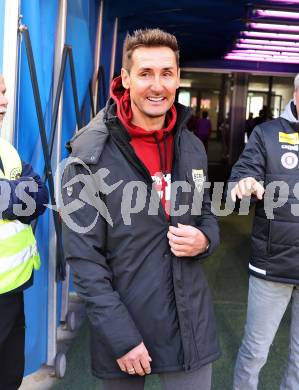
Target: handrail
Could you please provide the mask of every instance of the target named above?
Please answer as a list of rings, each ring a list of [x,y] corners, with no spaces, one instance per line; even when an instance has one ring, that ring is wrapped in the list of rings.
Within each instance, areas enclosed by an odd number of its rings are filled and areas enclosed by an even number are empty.
[[[106,102],[107,99],[105,85],[106,87],[105,80],[104,67],[101,65],[100,64],[98,71],[98,76],[97,74],[98,80],[98,89],[97,93],[98,95],[96,111],[98,112],[100,108],[101,100],[99,94],[100,96],[100,92],[102,92],[102,101],[105,102]],[[102,88],[100,88],[100,84],[102,84]]]
[[[43,116],[40,96],[35,63],[29,31],[27,26],[22,24],[19,28],[20,33],[23,34],[26,50],[29,68],[37,115],[42,145],[45,161],[45,169],[43,179],[44,181],[48,180],[49,184],[50,199],[53,205],[55,204],[55,191],[53,175],[51,165],[51,158],[53,151],[58,115],[60,100],[62,93],[63,86],[66,69],[67,59],[69,59],[71,81],[76,119],[77,128],[80,129],[82,125],[77,88],[74,62],[72,48],[70,45],[65,45],[63,50],[61,64],[52,115],[50,134],[48,144]],[[52,211],[57,242],[56,255],[56,281],[64,280],[66,275],[65,267],[66,263],[64,257],[61,230],[58,213],[54,210]],[[99,94],[101,89],[105,99],[105,85],[104,70],[101,65],[98,71],[98,81],[99,79],[97,94]],[[89,93],[92,115],[94,117],[99,108],[95,109],[92,92],[91,81],[89,84]],[[33,224],[33,229],[35,232],[37,225],[37,219]],[[99,87],[101,81],[102,88]]]
[[[46,169],[46,176],[48,180],[49,186],[50,198],[53,206],[55,203],[55,196],[53,175],[51,166],[51,162],[45,127],[38,83],[35,64],[30,36],[27,26],[22,24],[19,28],[19,31],[23,34],[27,56],[35,104],[39,127],[40,134],[44,156]],[[57,242],[56,251],[56,265],[57,269],[56,280],[64,280],[66,275],[65,268],[65,260],[63,252],[62,238],[59,223],[58,215],[53,209],[52,211]],[[36,228],[36,223],[34,227]]]
[[[67,59],[69,56],[70,69],[72,89],[75,109],[76,117],[76,121],[78,129],[82,128],[81,127],[81,115],[79,109],[78,93],[77,92],[76,80],[74,64],[71,46],[65,44],[63,51],[61,64],[58,81],[56,94],[55,98],[51,125],[49,145],[50,145],[50,155],[52,155],[55,137],[55,131],[57,122],[60,100],[62,92],[64,79],[66,68]]]
[[[90,80],[89,85],[89,96],[91,104],[92,116],[93,118],[96,115],[95,110],[93,97],[92,84],[92,80]]]

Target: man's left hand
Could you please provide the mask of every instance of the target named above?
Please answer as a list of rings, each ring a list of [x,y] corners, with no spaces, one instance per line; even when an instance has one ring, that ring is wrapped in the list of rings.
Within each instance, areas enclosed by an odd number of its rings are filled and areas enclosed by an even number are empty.
[[[197,228],[193,226],[188,225],[184,225],[179,223],[178,227],[170,226],[167,236],[169,240],[169,244],[172,252],[175,256],[180,257],[190,257],[195,256],[204,252],[208,249],[209,241],[205,235]]]

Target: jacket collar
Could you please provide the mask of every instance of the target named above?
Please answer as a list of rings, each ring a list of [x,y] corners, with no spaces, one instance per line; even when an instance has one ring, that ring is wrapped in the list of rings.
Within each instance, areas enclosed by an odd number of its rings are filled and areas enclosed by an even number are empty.
[[[111,98],[107,102],[106,107],[99,112],[87,125],[78,131],[66,145],[67,150],[70,152],[72,157],[80,158],[85,164],[97,164],[101,155],[107,140],[113,131],[114,135],[117,131],[119,137],[122,141],[122,143],[129,143],[130,139],[130,135],[121,123],[115,113],[116,111],[116,105]],[[192,109],[178,103],[175,103],[177,111],[177,120],[174,128],[175,138],[177,141],[182,131],[192,114]]]

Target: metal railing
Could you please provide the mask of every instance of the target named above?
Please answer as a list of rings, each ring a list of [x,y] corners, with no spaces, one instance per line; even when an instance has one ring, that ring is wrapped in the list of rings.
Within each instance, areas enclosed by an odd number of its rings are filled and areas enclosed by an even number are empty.
[[[20,24],[19,31],[23,36],[25,45],[31,80],[41,140],[45,163],[44,175],[43,179],[48,182],[51,203],[55,206],[55,189],[51,162],[56,132],[56,128],[60,102],[66,70],[67,60],[69,60],[70,72],[73,97],[77,128],[80,129],[82,124],[77,88],[74,62],[72,48],[70,45],[65,45],[63,50],[61,64],[55,97],[52,116],[50,134],[48,143],[43,115],[35,63],[29,31],[26,25]],[[56,281],[64,280],[66,275],[65,265],[66,265],[63,248],[61,229],[58,211],[52,210],[57,243],[56,248]],[[102,90],[105,95],[105,84],[103,69],[101,65],[98,72],[98,78],[99,80],[97,93],[99,97],[100,82],[103,88]],[[89,84],[89,93],[92,115],[93,117],[96,113],[93,100],[91,81]],[[32,225],[35,232],[37,225],[37,219]]]

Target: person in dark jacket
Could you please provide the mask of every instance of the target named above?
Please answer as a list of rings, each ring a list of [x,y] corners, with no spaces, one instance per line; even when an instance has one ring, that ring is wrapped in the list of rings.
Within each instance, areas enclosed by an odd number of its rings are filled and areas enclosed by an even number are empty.
[[[86,304],[91,330],[92,370],[94,375],[103,379],[104,389],[144,389],[145,374],[158,373],[164,389],[184,389],[209,390],[211,385],[211,365],[220,355],[211,297],[201,263],[218,246],[219,234],[217,221],[211,210],[209,191],[204,184],[207,174],[207,159],[203,145],[186,127],[192,110],[174,102],[176,90],[179,86],[178,47],[175,36],[157,29],[136,31],[125,39],[122,75],[112,81],[111,96],[106,106],[87,127],[78,132],[70,142],[71,155],[63,175],[63,204],[62,211],[65,252],[72,270],[75,288]]]
[[[6,178],[0,178],[0,186],[1,190],[0,203],[1,214],[0,221],[0,255],[1,259],[0,276],[0,389],[7,390],[16,390],[20,387],[23,378],[25,358],[24,356],[25,330],[24,299],[23,292],[33,284],[33,268],[39,259],[33,234],[28,224],[44,212],[48,199],[48,192],[46,187],[39,177],[28,163],[22,161],[22,169],[21,176],[10,180]],[[3,78],[0,74],[0,128],[7,106],[8,102],[4,95],[6,90]],[[24,200],[30,198],[34,201],[31,205],[25,204]],[[3,163],[0,155],[0,165],[3,170]],[[10,191],[3,191],[6,187]],[[21,213],[20,209],[27,211]],[[5,196],[9,192],[9,197]]]
[[[280,388],[292,390],[299,389],[299,263],[299,221],[296,209],[298,202],[298,192],[296,188],[298,183],[299,107],[299,73],[294,80],[295,89],[293,99],[279,118],[259,125],[254,129],[242,154],[232,170],[230,181],[237,182],[231,192],[233,200],[246,196],[253,195],[257,198],[254,222],[252,232],[252,253],[249,265],[250,272],[247,315],[245,330],[235,368],[233,390],[250,390],[257,389],[259,373],[261,369],[266,362],[269,350],[289,302],[292,302],[292,313],[288,360]]]
[[[208,111],[203,110],[205,111],[202,111],[202,117],[197,120],[197,127],[195,133],[196,136],[201,140],[205,147],[206,151],[208,150],[208,142],[212,132],[212,126],[211,121],[208,116]]]

